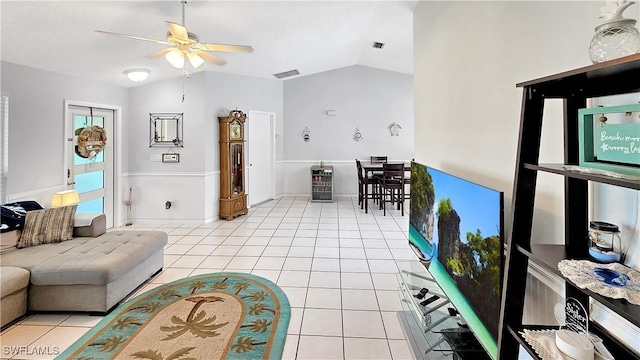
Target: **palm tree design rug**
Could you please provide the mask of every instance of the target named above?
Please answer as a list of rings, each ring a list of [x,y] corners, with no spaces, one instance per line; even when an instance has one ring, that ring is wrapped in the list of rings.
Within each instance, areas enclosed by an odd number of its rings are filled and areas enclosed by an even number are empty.
[[[64,352],[55,358],[84,360],[113,359],[186,360],[207,359],[281,359],[290,317],[290,307],[287,297],[281,289],[269,280],[250,274],[224,272],[207,274],[186,278],[159,286],[128,301],[117,308]]]

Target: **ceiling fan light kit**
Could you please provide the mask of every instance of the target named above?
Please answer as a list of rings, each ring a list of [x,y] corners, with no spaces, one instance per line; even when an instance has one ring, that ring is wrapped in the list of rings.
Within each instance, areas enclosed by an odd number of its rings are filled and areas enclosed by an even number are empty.
[[[197,68],[203,65],[205,61],[204,59],[203,59],[194,52],[191,52],[187,54],[188,59],[193,68]]]
[[[184,64],[184,53],[181,51],[177,49],[171,49],[170,51],[165,54],[165,58],[173,67],[178,68],[183,68]]]
[[[203,65],[206,61],[218,65],[223,65],[227,62],[217,56],[210,53],[208,51],[229,52],[253,52],[252,46],[238,45],[214,44],[200,43],[197,35],[187,31],[184,25],[184,18],[186,1],[181,1],[182,5],[182,25],[167,21],[169,31],[166,36],[166,40],[158,40],[104,31],[96,30],[96,32],[138,40],[148,41],[164,45],[169,45],[170,47],[160,50],[146,56],[148,58],[156,58],[162,56],[175,68],[184,68],[186,74],[185,61],[185,55],[188,60],[192,68],[197,68]]]
[[[147,79],[150,72],[150,70],[142,68],[135,68],[137,69],[133,69],[125,70],[124,73],[131,81],[137,82],[141,82]]]

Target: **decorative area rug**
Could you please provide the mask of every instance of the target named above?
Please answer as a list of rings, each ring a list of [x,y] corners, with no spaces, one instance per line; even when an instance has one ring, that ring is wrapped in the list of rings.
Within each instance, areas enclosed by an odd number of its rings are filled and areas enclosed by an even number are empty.
[[[212,273],[186,278],[159,286],[128,301],[117,308],[64,352],[55,359],[95,360],[100,359],[145,359],[158,360],[169,359],[184,360],[207,359],[281,359],[290,317],[290,305],[284,292],[269,280],[249,274],[237,273]]]

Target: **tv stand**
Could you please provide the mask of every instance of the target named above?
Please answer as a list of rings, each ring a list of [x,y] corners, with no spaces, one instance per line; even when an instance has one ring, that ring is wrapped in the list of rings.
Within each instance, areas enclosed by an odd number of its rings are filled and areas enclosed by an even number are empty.
[[[443,329],[443,330],[436,332],[441,334],[444,339],[448,344],[452,351],[454,360],[458,359],[463,360],[467,359],[478,360],[483,360],[485,359],[490,360],[490,358],[471,330],[464,324],[459,324],[458,328]]]
[[[477,359],[482,360],[490,358],[467,325],[430,275],[425,269],[413,269],[414,271],[402,270],[399,275],[400,292],[406,324],[410,331],[410,342],[418,359],[428,360],[434,357],[433,353],[441,353],[436,358],[449,359]],[[438,299],[423,306],[419,304],[434,294],[438,295]],[[424,288],[429,289],[423,297],[415,297]]]

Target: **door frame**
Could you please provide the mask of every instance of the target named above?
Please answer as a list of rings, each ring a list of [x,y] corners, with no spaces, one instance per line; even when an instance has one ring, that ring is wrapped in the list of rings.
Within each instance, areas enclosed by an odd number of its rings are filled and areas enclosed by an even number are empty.
[[[120,226],[123,212],[121,199],[123,195],[121,186],[122,168],[122,107],[120,106],[73,100],[68,100],[64,99],[64,128],[63,141],[65,149],[64,152],[64,159],[62,179],[62,185],[68,189],[66,169],[71,168],[70,157],[68,152],[70,148],[68,142],[73,140],[73,136],[70,141],[68,135],[73,134],[73,130],[70,126],[69,116],[71,115],[70,107],[73,106],[98,108],[114,111],[113,125],[114,129],[114,136],[110,136],[113,146],[113,193],[113,217],[112,222],[114,227]]]
[[[273,199],[275,198],[276,188],[276,113],[272,112],[255,110],[249,110],[247,115],[248,117],[248,121],[250,124],[252,114],[269,115],[270,134],[269,135],[269,146],[270,158],[271,160],[269,166],[269,197]],[[246,134],[246,139],[248,147],[247,161],[245,166],[245,170],[247,175],[247,182],[250,184],[251,178],[251,167],[248,165],[252,163],[250,158],[251,150],[250,140],[252,135],[250,129]],[[248,192],[248,208],[251,204],[250,198],[252,193]],[[250,185],[247,184],[247,191],[250,190]],[[250,128],[250,125],[246,127]]]

